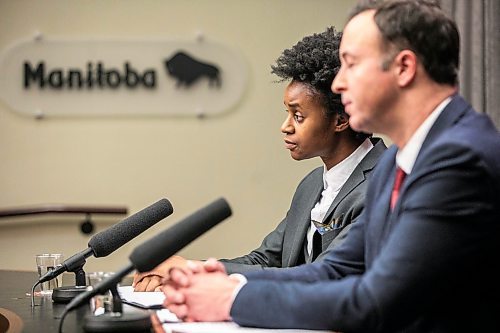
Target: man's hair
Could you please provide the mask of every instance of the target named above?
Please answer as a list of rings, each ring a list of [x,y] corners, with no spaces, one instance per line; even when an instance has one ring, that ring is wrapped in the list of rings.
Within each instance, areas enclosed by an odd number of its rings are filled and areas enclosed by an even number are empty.
[[[437,1],[421,0],[365,0],[358,3],[349,16],[349,20],[360,13],[371,9],[375,10],[374,20],[382,36],[383,42],[383,48],[393,54],[394,50],[398,52],[404,49],[408,49],[414,52],[420,60],[429,76],[435,81],[442,84],[456,85],[458,80],[460,42],[459,33],[455,22],[442,11]]]
[[[344,108],[341,102],[340,95],[332,92],[331,85],[340,68],[339,47],[342,33],[336,31],[335,27],[328,27],[324,32],[311,35],[305,37],[290,49],[284,50],[274,65],[271,65],[271,72],[281,78],[281,81],[290,80],[303,83],[310,88],[310,93],[320,101],[325,107],[326,116],[329,117],[335,114],[344,114]]]

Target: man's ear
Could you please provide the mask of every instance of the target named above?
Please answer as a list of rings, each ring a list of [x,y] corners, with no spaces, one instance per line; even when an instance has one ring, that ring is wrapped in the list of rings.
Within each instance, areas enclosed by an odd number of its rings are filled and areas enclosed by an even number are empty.
[[[400,86],[403,87],[408,86],[414,79],[416,74],[417,68],[417,56],[413,51],[409,50],[403,50],[395,57],[396,71],[397,79]]]
[[[348,127],[349,129],[349,117],[346,113],[336,114],[337,119],[335,128],[337,132],[340,132],[346,130]]]

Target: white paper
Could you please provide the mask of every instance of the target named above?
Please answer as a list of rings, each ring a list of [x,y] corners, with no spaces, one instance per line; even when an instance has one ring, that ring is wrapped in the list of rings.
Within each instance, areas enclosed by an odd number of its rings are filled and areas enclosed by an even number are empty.
[[[122,286],[118,288],[118,290],[121,298],[126,301],[133,303],[139,304],[145,306],[152,306],[164,304],[163,303],[165,296],[163,292],[135,292],[133,286]]]
[[[284,333],[304,333],[308,332],[313,333],[331,333],[331,331],[305,330],[293,329],[265,329],[242,327],[233,322],[199,322],[195,323],[167,323],[162,326],[166,333],[230,333],[234,332],[257,333],[267,333],[271,332]]]
[[[176,315],[171,312],[167,309],[164,309],[156,311],[156,314],[158,318],[161,323],[177,323],[182,321],[176,317]]]

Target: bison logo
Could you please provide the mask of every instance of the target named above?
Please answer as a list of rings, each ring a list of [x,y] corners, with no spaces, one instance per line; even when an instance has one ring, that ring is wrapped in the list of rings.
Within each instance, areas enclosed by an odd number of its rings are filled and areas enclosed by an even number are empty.
[[[176,86],[179,87],[183,85],[189,87],[199,79],[203,77],[207,77],[209,81],[209,86],[212,87],[214,86],[218,88],[221,86],[220,71],[218,67],[212,64],[211,64],[197,60],[184,52],[178,52],[169,59],[164,62],[168,73],[177,80]]]

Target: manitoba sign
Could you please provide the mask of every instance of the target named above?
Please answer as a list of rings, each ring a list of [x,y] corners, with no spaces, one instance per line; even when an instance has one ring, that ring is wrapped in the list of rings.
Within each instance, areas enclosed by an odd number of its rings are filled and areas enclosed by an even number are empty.
[[[20,113],[39,117],[52,116],[94,116],[125,115],[207,116],[229,111],[239,102],[247,86],[247,66],[240,54],[225,45],[205,40],[184,41],[180,40],[68,40],[37,38],[17,43],[0,52],[0,98],[13,110]]]

